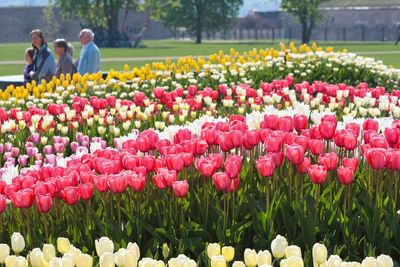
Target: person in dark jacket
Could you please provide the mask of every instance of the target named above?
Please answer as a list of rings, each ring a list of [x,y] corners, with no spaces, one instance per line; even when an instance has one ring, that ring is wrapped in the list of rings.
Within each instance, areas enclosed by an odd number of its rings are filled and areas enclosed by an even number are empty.
[[[66,75],[68,73],[72,76],[76,71],[76,69],[73,63],[73,61],[69,51],[70,49],[69,45],[65,39],[58,39],[54,41],[54,50],[59,59],[56,68],[55,77],[59,78],[61,74],[62,74]]]
[[[24,84],[26,84],[32,82],[32,78],[30,76],[30,72],[34,70],[34,64],[33,60],[35,52],[36,51],[32,48],[28,48],[25,52],[25,57],[26,65],[24,69]]]
[[[47,45],[47,42],[44,35],[42,31],[38,29],[34,29],[30,34],[32,45],[35,50],[34,63],[34,70],[30,72],[30,77],[39,83],[43,80],[50,81],[54,75],[56,67],[54,57]]]

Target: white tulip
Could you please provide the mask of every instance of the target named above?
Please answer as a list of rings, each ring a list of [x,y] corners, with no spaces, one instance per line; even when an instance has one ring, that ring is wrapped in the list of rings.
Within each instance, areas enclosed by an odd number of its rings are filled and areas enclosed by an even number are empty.
[[[114,245],[112,241],[107,237],[102,237],[98,240],[95,240],[95,246],[97,254],[100,257],[105,253],[107,252],[112,253],[114,252]]]
[[[317,243],[315,244],[314,245],[312,251],[313,260],[318,264],[322,264],[323,263],[327,260],[327,248],[322,244]]]
[[[137,259],[141,258],[140,257],[140,249],[136,242],[133,243],[129,242],[127,246],[127,250],[130,250],[135,252],[136,254]]]
[[[115,265],[115,263],[114,254],[113,254],[109,252],[105,252],[101,255],[100,260],[100,267],[114,267]]]
[[[393,261],[391,257],[387,255],[381,254],[381,255],[377,257],[378,265],[380,267],[393,267],[394,265]]]
[[[280,235],[279,235],[272,241],[271,246],[271,250],[274,257],[278,259],[284,257],[286,249],[288,245],[286,238]]]
[[[53,257],[49,262],[49,267],[63,267],[63,266],[61,258]]]
[[[215,256],[217,256],[221,254],[221,248],[219,244],[217,243],[209,243],[207,247],[207,254],[210,260]]]
[[[43,251],[44,256],[47,261],[49,261],[54,258],[56,254],[55,247],[51,244],[44,244],[43,247],[42,251]]]
[[[302,258],[298,256],[292,256],[288,258],[287,259],[287,267],[304,267],[304,263]]]
[[[256,258],[256,262],[258,266],[265,265],[271,265],[272,263],[272,257],[271,253],[267,250],[260,250],[257,254]]]
[[[10,247],[6,244],[0,244],[0,264],[4,264],[5,263],[5,259],[10,255]]]
[[[302,256],[301,250],[300,247],[299,247],[295,245],[290,245],[292,246],[288,246],[285,251],[285,257],[288,258],[292,256],[297,256],[301,258]]]
[[[19,253],[23,251],[25,247],[25,241],[23,237],[20,233],[16,232],[18,233],[13,233],[12,237],[11,238],[11,246],[13,251],[18,254]]]
[[[378,263],[376,259],[372,257],[367,257],[362,261],[361,266],[364,267],[378,267]]]
[[[257,255],[256,251],[248,248],[244,250],[244,261],[247,267],[252,267],[256,266],[257,262]]]
[[[57,249],[61,254],[65,254],[69,250],[70,246],[70,242],[68,238],[59,237],[58,239],[57,237]]]

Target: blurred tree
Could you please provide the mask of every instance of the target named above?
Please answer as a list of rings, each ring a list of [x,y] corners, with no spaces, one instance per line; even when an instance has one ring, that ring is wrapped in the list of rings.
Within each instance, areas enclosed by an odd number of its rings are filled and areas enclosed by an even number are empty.
[[[43,10],[43,15],[45,23],[44,31],[46,34],[48,39],[53,40],[57,37],[58,36],[56,36],[60,28],[60,25],[56,18],[53,2],[52,0],[48,0],[48,4]]]
[[[145,0],[143,8],[149,11],[153,19],[158,20],[175,29],[183,27],[191,34],[196,36],[196,43],[202,43],[202,32],[214,33],[220,30],[226,30],[226,28],[231,27],[236,20],[239,9],[243,3],[243,0]]]
[[[322,14],[320,12],[318,8],[324,2],[326,2],[330,0],[282,0],[281,7],[287,12],[298,18],[302,26],[302,43],[309,43],[313,29],[317,22],[322,18]]]
[[[81,26],[91,28],[101,36],[106,39],[105,46],[112,46],[110,47],[118,46],[118,41],[123,34],[119,29],[119,14],[122,9],[129,9],[134,10],[138,8],[140,0],[55,0],[56,6],[61,8],[63,15],[68,18],[75,17],[81,20]]]

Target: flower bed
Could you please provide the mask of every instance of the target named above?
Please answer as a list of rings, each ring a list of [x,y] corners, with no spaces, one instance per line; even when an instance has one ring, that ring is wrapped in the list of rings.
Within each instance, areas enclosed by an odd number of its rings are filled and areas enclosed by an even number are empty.
[[[181,60],[177,63],[180,69],[155,63],[153,71],[147,68],[149,77],[140,73],[112,74],[101,86],[94,85],[95,76],[55,81],[51,84],[15,89],[16,99],[3,97],[5,107],[0,109],[0,163],[1,167],[0,193],[1,239],[5,240],[14,232],[23,232],[29,249],[64,235],[86,251],[93,251],[96,237],[109,236],[116,241],[116,248],[125,248],[128,240],[136,240],[145,255],[159,259],[160,245],[167,242],[174,254],[184,253],[200,264],[207,264],[206,243],[218,242],[235,247],[236,255],[242,255],[248,247],[263,251],[277,234],[282,234],[305,251],[311,251],[316,240],[323,240],[329,252],[340,254],[344,259],[361,261],[368,256],[385,254],[400,258],[399,221],[400,120],[399,92],[396,88],[396,70],[388,70],[378,64],[360,64],[361,59],[348,54],[316,52],[296,55],[293,47],[283,60],[275,50],[260,51],[262,57],[272,57],[265,60],[255,51],[245,55],[210,56],[210,62]],[[310,76],[298,75],[290,65],[292,61],[298,68],[310,67]],[[34,90],[61,90],[60,86],[72,89],[63,93],[39,93]],[[347,70],[358,64],[360,71],[351,79]],[[172,75],[167,78],[154,73],[163,68]],[[312,264],[312,254],[305,252],[305,266]],[[236,68],[227,70],[227,61]],[[303,266],[297,261],[288,266]],[[12,107],[19,102],[24,105],[18,108]],[[376,81],[371,85],[361,81]],[[196,76],[189,71],[196,68]],[[136,74],[141,77],[135,84]]]

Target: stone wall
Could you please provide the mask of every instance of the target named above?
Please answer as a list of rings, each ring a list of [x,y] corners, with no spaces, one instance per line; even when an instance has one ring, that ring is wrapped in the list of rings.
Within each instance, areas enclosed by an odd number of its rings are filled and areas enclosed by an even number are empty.
[[[29,35],[31,30],[37,28],[42,29],[46,29],[47,24],[44,18],[43,11],[44,7],[11,7],[9,8],[0,8],[0,25],[1,29],[0,38],[0,43],[21,42],[30,42]],[[163,39],[171,37],[171,31],[163,25],[148,18],[146,13],[129,12],[127,18],[125,26],[125,30],[132,34],[139,33],[144,23],[148,23],[148,27],[144,34],[144,39]],[[58,21],[60,25],[59,30],[55,35],[54,38],[65,38],[70,41],[78,41],[78,35],[81,28],[78,20],[71,19],[67,20],[63,19],[60,14],[59,10],[55,10],[55,17]],[[122,25],[124,15],[122,11],[120,20]]]

